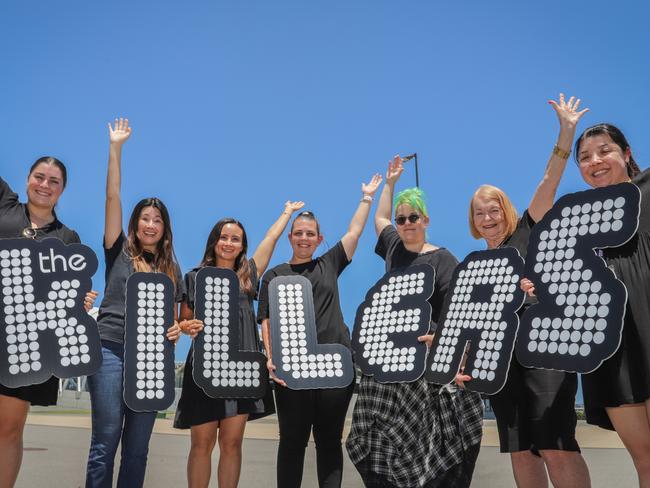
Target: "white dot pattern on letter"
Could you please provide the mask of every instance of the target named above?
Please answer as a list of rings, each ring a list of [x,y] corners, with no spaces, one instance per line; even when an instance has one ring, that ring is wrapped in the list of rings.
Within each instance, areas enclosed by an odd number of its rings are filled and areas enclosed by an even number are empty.
[[[6,357],[0,377],[4,385],[15,387],[38,383],[47,379],[54,373],[61,377],[72,377],[81,372],[94,372],[98,363],[100,346],[96,323],[83,311],[83,298],[90,285],[90,277],[96,266],[96,258],[90,249],[77,244],[74,252],[81,253],[89,260],[87,268],[82,272],[67,271],[43,273],[39,267],[38,254],[50,256],[50,249],[56,249],[51,253],[66,257],[72,252],[59,240],[49,239],[44,242],[29,241],[24,239],[2,240],[0,252],[0,279],[2,287],[2,317],[4,335],[2,357]],[[64,267],[57,261],[59,268]],[[95,264],[92,269],[92,258]]]
[[[215,398],[259,398],[263,396],[267,386],[267,375],[265,367],[265,357],[262,353],[253,351],[240,351],[239,330],[239,280],[236,274],[230,270],[208,267],[200,270],[196,277],[195,317],[203,322],[204,328],[195,341],[193,378],[208,396]]]
[[[426,334],[430,328],[431,307],[427,300],[432,296],[435,279],[435,271],[431,266],[420,264],[393,271],[383,276],[367,293],[364,301],[358,308],[353,332],[352,343],[358,365],[366,375],[374,375],[374,380],[381,383],[415,381],[424,373],[426,354],[426,345],[417,341],[417,337]]]
[[[555,369],[584,372],[591,371],[614,352],[606,343],[611,331],[613,339],[617,334],[612,328],[618,329],[617,347],[620,340],[620,330],[625,300],[625,288],[606,268],[603,260],[594,253],[595,247],[607,247],[624,243],[635,233],[638,224],[639,194],[637,186],[626,184],[577,193],[563,197],[534,229],[529,242],[526,274],[535,284],[540,303],[531,307],[524,315],[516,353],[523,364],[545,368],[540,361]],[[603,356],[605,350],[612,351]]]
[[[352,360],[350,350],[340,344],[318,344],[316,338],[316,328],[311,283],[302,276],[275,277],[269,285],[269,299],[272,340],[273,361],[277,369],[275,374],[285,381],[289,387],[294,389],[346,387],[353,379]]]
[[[524,295],[519,286],[524,264],[516,249],[505,246],[505,248],[472,253],[458,266],[452,279],[453,286],[448,293],[445,307],[428,360],[427,379],[438,384],[452,381],[459,369],[468,341],[470,343],[464,372],[472,377],[472,381],[467,383],[467,388],[489,394],[497,393],[505,383],[519,322],[516,312],[524,302]]]
[[[127,281],[126,321],[125,340],[125,372],[124,395],[125,401],[131,410],[142,411],[152,411],[166,409],[174,401],[174,379],[173,346],[166,338],[167,329],[173,325],[174,285],[169,277],[161,273],[134,273]]]

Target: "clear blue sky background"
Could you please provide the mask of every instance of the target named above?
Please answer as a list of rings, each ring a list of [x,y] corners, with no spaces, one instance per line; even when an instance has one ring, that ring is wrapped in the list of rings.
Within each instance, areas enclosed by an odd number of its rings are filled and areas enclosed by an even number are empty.
[[[364,1],[136,1],[95,2],[70,0],[52,2],[24,0],[0,2],[0,135],[0,174],[23,196],[28,167],[39,155],[55,155],[68,165],[71,180],[58,208],[59,217],[102,257],[103,203],[108,140],[106,124],[116,116],[128,116],[135,130],[124,151],[123,199],[126,216],[141,197],[156,195],[164,200],[172,213],[176,250],[184,272],[198,263],[210,228],[219,218],[232,215],[245,223],[253,250],[288,199],[304,200],[319,217],[328,247],[341,237],[361,196],[360,184],[375,172],[384,172],[388,158],[397,153],[419,153],[421,185],[427,192],[431,217],[430,240],[451,250],[459,258],[484,245],[469,236],[466,216],[469,198],[476,187],[486,182],[502,187],[523,211],[541,176],[558,130],[557,118],[545,101],[561,92],[579,95],[591,110],[581,126],[609,120],[624,129],[642,168],[650,162],[649,116],[650,112],[650,8],[646,2],[524,2]],[[375,235],[370,221],[353,262],[339,280],[344,313],[349,326],[366,291],[383,273],[382,262],[373,253]],[[559,194],[585,188],[574,165],[570,163]],[[278,245],[272,263],[287,261],[291,250],[284,236]],[[186,337],[177,348],[177,359],[183,359],[190,344]],[[415,184],[411,168],[402,178],[401,188]],[[96,287],[103,290],[103,266],[96,276]]]

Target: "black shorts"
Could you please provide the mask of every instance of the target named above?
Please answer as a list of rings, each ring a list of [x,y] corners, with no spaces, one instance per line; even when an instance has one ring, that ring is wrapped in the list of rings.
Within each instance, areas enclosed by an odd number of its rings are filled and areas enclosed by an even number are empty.
[[[573,373],[522,367],[513,355],[507,381],[502,390],[489,398],[496,417],[499,435],[501,452],[515,452],[529,450],[537,451],[546,449],[570,451],[580,451],[575,435],[577,419],[575,411],[575,397],[577,389],[577,375]]]
[[[32,405],[47,406],[56,405],[58,397],[58,391],[59,379],[56,377],[52,377],[44,383],[22,387],[14,388],[10,388],[0,384],[0,395],[17,398],[28,402]]]

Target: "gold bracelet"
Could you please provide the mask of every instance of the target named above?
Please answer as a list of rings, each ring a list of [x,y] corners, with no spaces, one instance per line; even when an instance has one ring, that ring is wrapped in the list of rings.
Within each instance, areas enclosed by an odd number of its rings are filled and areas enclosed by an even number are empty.
[[[562,159],[566,160],[570,157],[571,151],[564,150],[562,149],[556,144],[553,149],[552,153]]]

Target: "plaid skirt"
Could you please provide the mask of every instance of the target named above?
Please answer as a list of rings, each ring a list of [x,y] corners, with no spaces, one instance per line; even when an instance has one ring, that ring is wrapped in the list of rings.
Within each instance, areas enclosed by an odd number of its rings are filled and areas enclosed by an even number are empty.
[[[480,443],[482,435],[483,413],[483,403],[478,393],[448,385],[441,386],[429,383],[423,377],[412,383],[379,384],[365,374],[361,379],[358,396],[353,413],[352,427],[346,443],[347,451],[352,462],[400,487],[421,487],[443,474],[465,460],[465,452]]]

